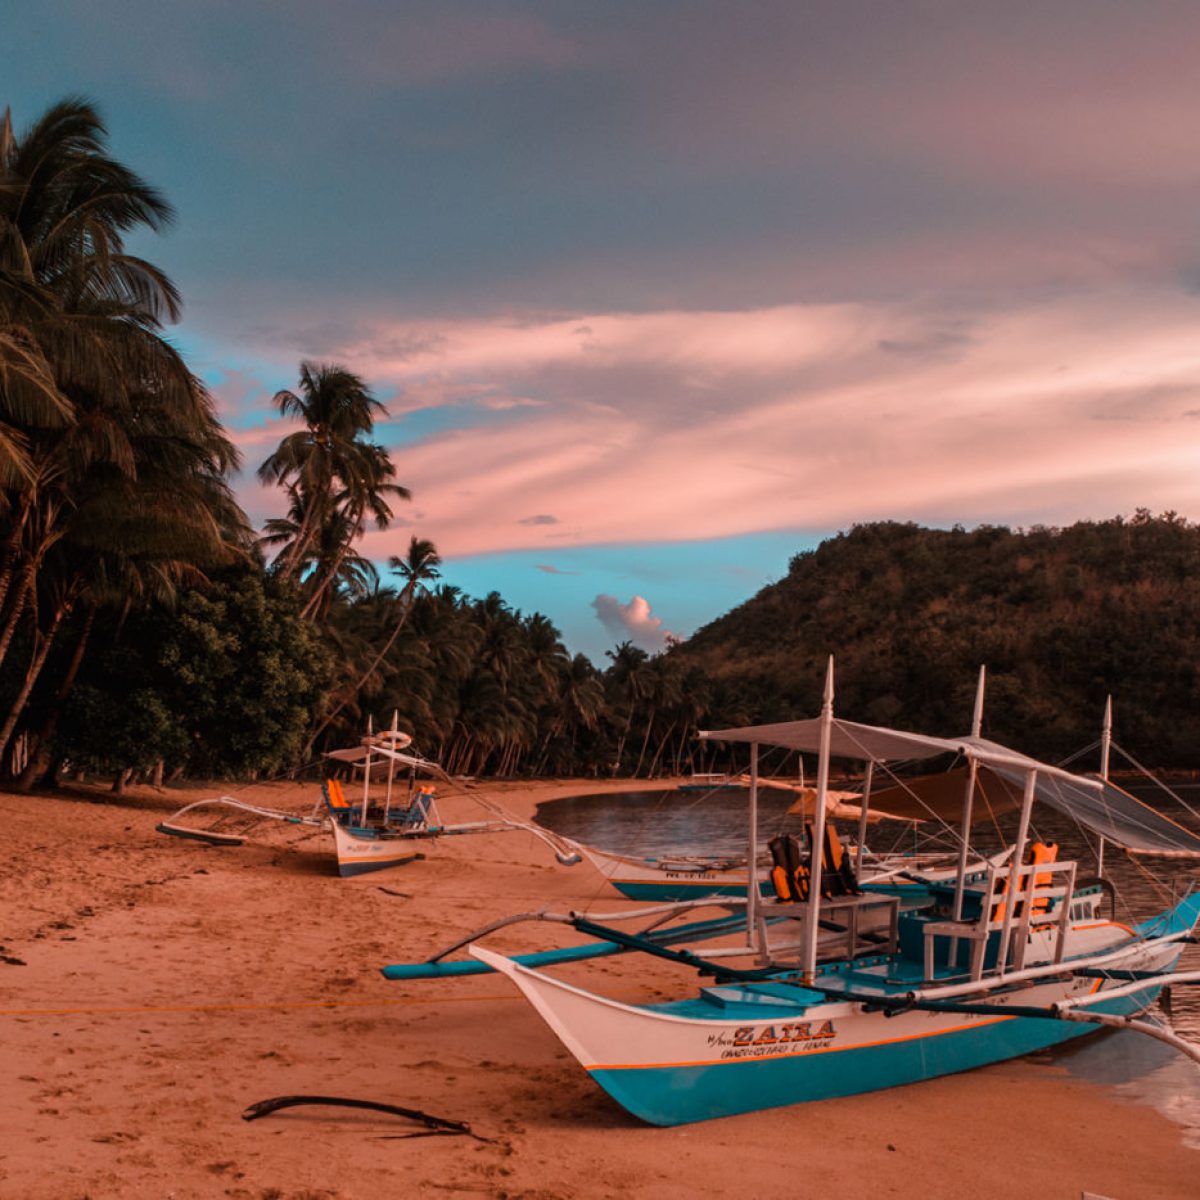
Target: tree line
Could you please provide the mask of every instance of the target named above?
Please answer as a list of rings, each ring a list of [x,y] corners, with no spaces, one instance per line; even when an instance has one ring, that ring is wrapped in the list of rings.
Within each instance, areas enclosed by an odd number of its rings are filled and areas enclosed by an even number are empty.
[[[1064,754],[1094,733],[1105,692],[1117,692],[1120,738],[1154,763],[1198,765],[1200,530],[1172,513],[1081,523],[1064,530],[935,530],[888,522],[859,526],[793,558],[785,577],[682,643],[653,656],[627,642],[611,649],[603,668],[569,651],[546,615],[513,610],[497,592],[475,598],[443,583],[435,543],[414,535],[404,554],[377,565],[358,552],[366,528],[387,529],[409,495],[374,427],[385,411],[364,380],[343,364],[302,362],[296,388],[277,393],[274,406],[294,426],[257,472],[279,494],[283,514],[252,530],[229,485],[241,462],[206,389],[163,332],[180,315],[181,295],[161,269],[125,249],[130,233],[167,230],[174,212],[162,194],[109,155],[105,125],[87,100],[65,99],[16,136],[7,112],[0,124],[0,774],[23,789],[85,771],[114,779],[282,775],[397,718],[421,750],[458,774],[644,776],[744,767],[735,753],[694,741],[694,731],[815,713],[826,654],[838,654],[838,711],[858,719],[949,734],[967,728],[977,665],[989,665],[988,729],[1033,753]]]

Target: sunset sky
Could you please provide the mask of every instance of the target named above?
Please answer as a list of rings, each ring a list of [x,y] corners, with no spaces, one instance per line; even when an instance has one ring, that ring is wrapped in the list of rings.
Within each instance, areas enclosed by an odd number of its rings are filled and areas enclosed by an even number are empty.
[[[3,91],[19,132],[54,99],[83,93],[105,114],[115,154],[163,190],[179,211],[172,233],[135,244],[181,286],[187,311],[172,335],[212,388],[247,462],[239,493],[254,522],[283,513],[283,496],[258,488],[253,471],[286,431],[269,402],[307,359],[342,363],[366,378],[391,415],[378,429],[413,496],[392,530],[368,537],[365,551],[380,563],[416,533],[439,546],[446,581],[551,616],[571,648],[596,658],[627,637],[650,650],[694,630],[785,573],[790,555],[857,521],[895,518],[942,526],[1059,524],[1147,508],[1200,516],[1200,3],[1157,0],[894,0],[815,2],[264,0],[43,0],[5,5]]]

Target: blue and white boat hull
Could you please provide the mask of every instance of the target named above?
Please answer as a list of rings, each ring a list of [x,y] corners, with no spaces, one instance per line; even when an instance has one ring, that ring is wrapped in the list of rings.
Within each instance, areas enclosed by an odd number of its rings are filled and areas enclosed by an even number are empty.
[[[510,977],[594,1080],[630,1113],[654,1125],[673,1125],[898,1086],[1009,1059],[1096,1031],[1095,1026],[999,1013],[979,1015],[912,1009],[891,1014],[858,1001],[830,1001],[823,993],[784,982],[706,988],[698,999],[648,1006],[634,1006],[599,996],[475,946],[471,954]],[[1057,976],[1048,981],[987,993],[987,1005],[1044,1008],[1098,991],[1108,983],[1090,976]],[[1149,942],[1128,964],[1139,971],[1169,972],[1179,956],[1181,946],[1173,942],[1156,946]],[[1090,1006],[1090,1010],[1131,1016],[1156,999],[1161,984]],[[1128,932],[1113,926],[1112,941],[1128,941]]]

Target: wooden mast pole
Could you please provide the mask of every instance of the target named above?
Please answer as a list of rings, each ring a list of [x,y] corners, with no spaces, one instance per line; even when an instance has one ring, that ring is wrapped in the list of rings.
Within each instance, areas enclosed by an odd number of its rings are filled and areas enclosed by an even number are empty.
[[[978,774],[978,762],[972,757],[969,763],[968,779],[963,801],[961,824],[961,838],[958,859],[952,919],[957,920],[961,918],[965,888],[965,877],[969,854],[969,834],[972,816],[973,800]],[[971,736],[978,739],[981,735],[986,680],[986,665],[980,665],[971,731]]]
[[[1109,777],[1113,717],[1112,708],[1112,698],[1110,693],[1106,698],[1101,741],[1101,759],[1100,770],[1101,778],[1107,782]],[[1104,873],[1105,839],[1101,835],[1097,852],[1097,874],[1102,878]]]
[[[385,802],[384,819],[385,825],[389,819],[393,792],[393,783],[395,771],[395,758],[388,758],[388,771]],[[393,752],[396,752],[398,737],[398,710],[394,709],[388,748]]]
[[[857,837],[855,873],[857,878],[861,880],[863,867],[870,800],[873,783],[874,760],[867,760]]]
[[[834,681],[834,659],[831,654],[828,660],[820,728],[817,794],[813,824],[813,835],[810,846],[810,887],[806,919],[804,978],[809,984],[815,980],[821,900],[824,835],[827,806],[829,764],[833,719]]]
[[[1001,974],[1005,974],[1014,918],[1019,903],[1029,904],[1029,899],[1025,896],[1022,877],[1024,856],[1027,842],[1031,811],[1036,789],[1037,772],[1035,768],[1026,773],[1021,815],[1013,854],[1008,870],[1008,886],[1004,899],[1005,910],[996,969]],[[1034,873],[1031,867],[1028,876],[1030,892],[1033,886]]]
[[[757,921],[760,898],[757,870],[759,759],[759,743],[752,743],[750,747],[750,783],[747,858],[747,946],[756,945]],[[765,953],[765,945],[759,947],[760,953]]]
[[[368,717],[368,724],[367,737],[365,741],[365,748],[366,752],[364,762],[363,789],[360,824],[365,827],[368,821],[371,756],[373,729],[372,717]]]

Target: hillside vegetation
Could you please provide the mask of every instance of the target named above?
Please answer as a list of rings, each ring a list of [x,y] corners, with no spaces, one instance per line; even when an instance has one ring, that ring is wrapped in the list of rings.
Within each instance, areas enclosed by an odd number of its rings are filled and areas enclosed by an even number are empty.
[[[1141,510],[1133,518],[1015,531],[1002,527],[938,530],[893,521],[860,525],[792,558],[787,576],[700,631],[672,652],[684,665],[697,668],[713,683],[714,719],[733,722],[787,719],[819,712],[826,656],[836,655],[836,712],[847,718],[947,734],[969,730],[979,665],[989,668],[984,732],[1035,754],[1066,756],[1098,737],[1106,693],[1114,696],[1117,741],[1150,765],[1200,767],[1200,528],[1171,513],[1156,518]]]

